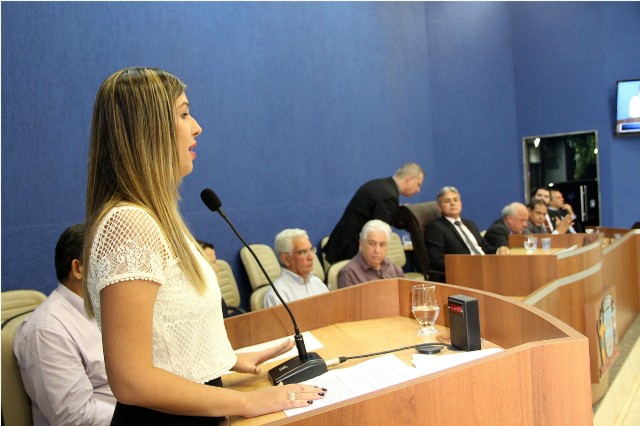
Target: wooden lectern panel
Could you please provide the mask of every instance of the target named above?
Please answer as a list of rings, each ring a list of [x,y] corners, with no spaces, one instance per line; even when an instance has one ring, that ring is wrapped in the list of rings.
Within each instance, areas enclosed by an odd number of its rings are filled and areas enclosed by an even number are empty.
[[[282,412],[251,419],[232,418],[232,424],[253,425],[270,423],[327,425],[344,424],[491,424],[590,424],[592,420],[587,339],[559,320],[535,308],[512,302],[507,298],[481,291],[449,285],[435,283],[442,312],[436,323],[440,328],[448,325],[446,303],[449,295],[464,294],[479,299],[481,334],[483,338],[504,348],[503,352],[287,419]],[[342,355],[344,350],[377,350],[392,349],[404,339],[416,339],[417,324],[411,314],[411,287],[417,282],[404,279],[392,279],[366,283],[294,302],[290,305],[301,331],[310,331],[326,346],[317,351],[322,357]],[[224,321],[233,347],[256,344],[292,334],[292,327],[284,308],[280,306],[228,318]],[[265,372],[274,365],[266,365],[258,377],[237,374],[222,377],[226,387],[243,390],[269,385]],[[396,325],[408,322],[415,324],[408,332]],[[366,321],[383,321],[384,326],[370,327]],[[349,368],[347,362],[337,367]]]
[[[528,253],[523,249],[512,249],[512,254],[499,256],[495,255],[474,256],[470,255],[445,255],[446,279],[448,283],[487,291],[506,296],[525,297],[554,280],[572,275],[596,266],[602,261],[602,248],[600,243],[593,243],[587,246],[581,246],[564,252],[557,248],[547,251],[539,248],[533,252]]]
[[[486,291],[506,296],[524,297],[537,289],[540,285],[557,277],[557,265],[555,257],[551,255],[545,255],[535,256],[523,254],[524,255],[506,255],[502,256],[492,255],[479,256],[467,255],[445,255],[446,277],[447,283]]]
[[[601,275],[604,285],[615,285],[618,302],[616,310],[617,319],[617,325],[621,332],[622,338],[640,311],[640,230],[633,230],[624,234],[622,238],[617,240],[603,248],[603,257]],[[620,230],[616,228],[616,233]]]
[[[574,245],[580,247],[587,245],[594,241],[597,237],[597,234],[590,235],[585,233],[578,233],[576,234],[566,233],[564,234],[534,234],[532,235],[538,238],[538,248],[541,248],[541,239],[546,237],[551,238],[551,248],[566,248]],[[524,243],[525,238],[532,234],[513,234],[509,236],[509,248],[522,248]]]
[[[586,234],[552,235],[552,250],[546,251],[539,249],[530,254],[523,254],[525,249],[517,248],[512,249],[512,255],[496,256],[446,255],[445,259],[447,274],[447,282],[519,298],[523,303],[537,307],[565,322],[584,335],[594,325],[586,323],[585,306],[609,289],[615,289],[615,324],[618,340],[622,339],[633,321],[640,311],[640,231],[600,228],[600,235],[592,234],[593,242],[586,246],[577,244]],[[593,391],[594,401],[598,400],[606,389],[606,377],[594,377],[593,382],[601,385]],[[520,236],[510,236],[510,243],[524,239]],[[572,245],[578,245],[573,249],[566,251],[557,248]],[[591,340],[592,352],[601,343]],[[619,239],[598,237],[619,234]],[[591,365],[592,371],[596,371],[596,365]],[[592,358],[592,363],[598,362]]]

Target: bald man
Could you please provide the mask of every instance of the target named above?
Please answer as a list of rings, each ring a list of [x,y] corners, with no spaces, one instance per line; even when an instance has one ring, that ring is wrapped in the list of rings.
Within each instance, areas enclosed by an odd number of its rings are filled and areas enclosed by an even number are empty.
[[[529,212],[527,208],[524,204],[517,202],[513,202],[504,207],[502,211],[501,218],[497,219],[487,230],[484,237],[487,242],[495,247],[508,246],[509,235],[514,234],[530,233],[527,229],[529,216]]]

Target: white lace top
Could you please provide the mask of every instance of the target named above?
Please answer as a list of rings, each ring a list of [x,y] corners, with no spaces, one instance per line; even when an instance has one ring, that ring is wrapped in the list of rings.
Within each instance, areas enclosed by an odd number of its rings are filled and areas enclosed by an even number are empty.
[[[133,206],[119,206],[108,212],[98,226],[90,252],[88,284],[89,295],[99,327],[102,327],[99,292],[110,284],[126,285],[127,280],[148,280],[161,284],[153,310],[153,337],[152,346],[154,366],[168,371],[195,382],[203,383],[218,377],[235,365],[236,360],[225,330],[221,308],[221,294],[214,271],[192,243],[192,250],[199,260],[209,288],[203,296],[188,282],[186,277],[178,266],[178,262],[154,219],[141,208]]]

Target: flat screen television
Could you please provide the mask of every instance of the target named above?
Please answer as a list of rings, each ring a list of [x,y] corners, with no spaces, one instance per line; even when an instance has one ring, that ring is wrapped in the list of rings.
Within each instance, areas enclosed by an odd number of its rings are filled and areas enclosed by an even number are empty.
[[[616,93],[617,97],[615,135],[640,135],[640,79],[634,79],[632,80],[621,80],[616,82]]]

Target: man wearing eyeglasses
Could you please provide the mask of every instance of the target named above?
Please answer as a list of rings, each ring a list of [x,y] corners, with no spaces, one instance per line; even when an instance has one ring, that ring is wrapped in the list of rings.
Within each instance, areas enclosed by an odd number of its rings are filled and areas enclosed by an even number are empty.
[[[283,299],[287,302],[328,292],[328,287],[317,277],[312,272],[316,249],[312,245],[306,231],[299,229],[285,229],[275,236],[274,249],[277,258],[283,268],[280,277],[275,280],[274,284]],[[272,288],[265,295],[264,306],[269,307],[282,304]]]
[[[386,257],[389,242],[392,230],[390,226],[383,221],[375,219],[366,222],[361,231],[359,241],[359,251],[345,266],[338,274],[338,287],[342,288],[377,279],[395,278],[404,276],[402,269],[397,265],[389,261]]]

